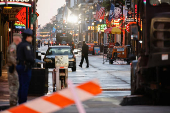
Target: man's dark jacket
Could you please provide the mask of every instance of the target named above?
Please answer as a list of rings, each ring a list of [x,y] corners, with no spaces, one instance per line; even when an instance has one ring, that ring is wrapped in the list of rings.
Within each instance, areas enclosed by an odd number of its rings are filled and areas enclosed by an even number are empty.
[[[84,56],[88,55],[88,48],[89,50],[88,45],[84,44],[82,47],[82,53]]]

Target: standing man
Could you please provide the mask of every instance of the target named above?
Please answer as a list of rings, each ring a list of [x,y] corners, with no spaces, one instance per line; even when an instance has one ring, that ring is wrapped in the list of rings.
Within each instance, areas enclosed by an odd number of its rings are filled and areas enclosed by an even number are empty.
[[[18,97],[19,82],[18,78],[18,74],[16,70],[16,56],[17,58],[16,53],[17,45],[22,41],[21,36],[19,33],[14,33],[13,36],[13,43],[9,45],[7,53],[7,58],[8,74],[9,89],[10,99],[9,97],[10,107],[16,106],[17,105]]]
[[[86,68],[89,68],[88,53],[88,49],[89,51],[88,45],[86,45],[85,41],[83,41],[82,52],[82,54],[81,61],[79,66],[82,68],[82,65],[85,57],[85,59],[87,64]]]
[[[23,35],[22,33],[23,37],[23,38],[22,42],[18,45],[17,50],[17,59],[18,63],[17,66],[17,70],[19,77],[19,86],[20,84],[18,95],[19,98],[18,103],[21,104],[27,101],[27,97],[28,93],[29,85],[31,78],[32,71],[31,68],[34,64],[35,60],[34,59],[33,49],[31,43],[33,39],[32,37],[33,33],[32,30],[28,29],[26,29],[25,31],[24,29]]]

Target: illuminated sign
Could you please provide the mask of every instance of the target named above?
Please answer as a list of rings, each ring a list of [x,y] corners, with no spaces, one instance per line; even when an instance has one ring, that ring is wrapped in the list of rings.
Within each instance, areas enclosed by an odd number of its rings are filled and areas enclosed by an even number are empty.
[[[30,5],[29,0],[0,0],[0,5],[17,5],[22,6],[31,7],[31,3]]]
[[[107,25],[105,24],[100,24],[102,25],[98,25],[98,31],[104,32],[105,29],[107,29]]]
[[[135,5],[135,18],[137,22],[137,5]]]
[[[26,25],[26,7],[23,7],[17,14],[15,17],[24,24]],[[28,12],[28,25],[29,25],[29,10]],[[28,27],[29,27],[29,26],[28,26]]]
[[[29,2],[29,0],[0,0],[2,2]]]
[[[16,29],[25,29],[25,26],[15,26]]]
[[[88,30],[94,30],[94,26],[88,26]]]
[[[14,25],[16,29],[25,29],[25,25],[21,22],[19,21],[15,21]]]

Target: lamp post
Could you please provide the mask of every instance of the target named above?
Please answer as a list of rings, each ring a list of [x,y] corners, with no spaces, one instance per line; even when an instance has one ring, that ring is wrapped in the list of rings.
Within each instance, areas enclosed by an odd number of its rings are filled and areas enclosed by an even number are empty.
[[[100,25],[99,36],[100,36],[99,40],[100,38],[100,46],[101,44],[101,40],[102,42],[101,37],[101,25],[102,19],[99,19]]]

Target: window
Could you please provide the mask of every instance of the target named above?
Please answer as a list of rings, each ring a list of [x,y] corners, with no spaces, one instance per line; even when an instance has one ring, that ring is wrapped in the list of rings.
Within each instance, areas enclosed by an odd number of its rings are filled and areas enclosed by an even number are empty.
[[[72,55],[71,49],[68,47],[53,47],[55,48],[50,48],[47,50],[47,54],[45,55]]]
[[[169,30],[170,26],[170,22],[156,22],[154,23],[154,27],[156,30],[153,34],[155,39],[158,39],[154,42],[154,46],[159,47],[170,47],[170,31]]]
[[[150,0],[150,4],[154,6],[164,3],[166,3],[170,4],[170,0]]]

